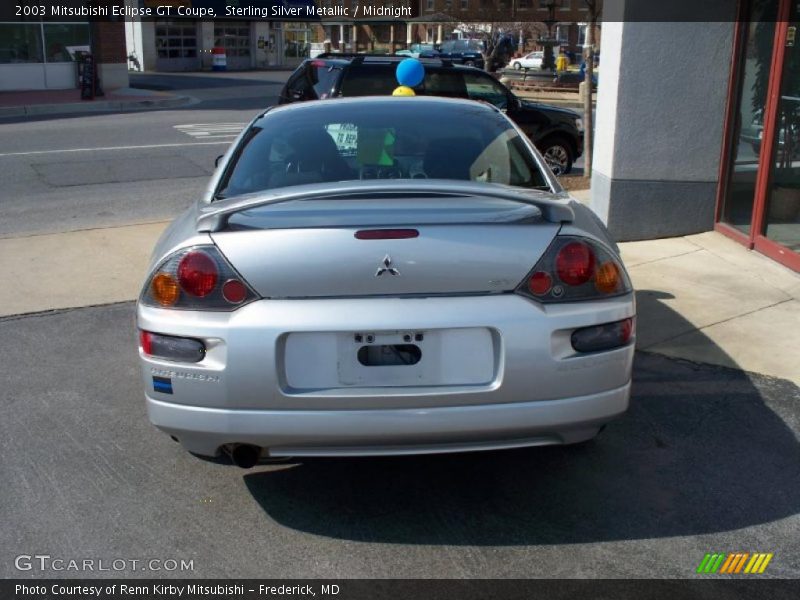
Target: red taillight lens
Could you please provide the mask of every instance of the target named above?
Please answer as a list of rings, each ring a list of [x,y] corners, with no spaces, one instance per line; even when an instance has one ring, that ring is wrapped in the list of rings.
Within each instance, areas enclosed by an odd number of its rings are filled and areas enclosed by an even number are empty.
[[[560,280],[567,285],[576,286],[584,284],[593,276],[595,264],[595,254],[590,246],[582,242],[569,242],[562,247],[556,256],[555,265],[557,274]]]
[[[150,332],[140,330],[139,335],[140,340],[140,344],[144,353],[148,355],[152,355],[152,338]]]
[[[537,296],[541,296],[549,292],[552,287],[552,278],[548,273],[541,271],[537,271],[529,278],[528,285],[530,292]]]
[[[217,266],[213,259],[203,251],[192,251],[185,255],[181,260],[178,266],[177,273],[179,282],[182,289],[188,293],[197,297],[205,297],[215,289],[218,277],[218,271]]]
[[[223,298],[230,303],[237,304],[243,302],[247,296],[248,291],[245,285],[240,280],[232,279],[225,282],[222,287]]]

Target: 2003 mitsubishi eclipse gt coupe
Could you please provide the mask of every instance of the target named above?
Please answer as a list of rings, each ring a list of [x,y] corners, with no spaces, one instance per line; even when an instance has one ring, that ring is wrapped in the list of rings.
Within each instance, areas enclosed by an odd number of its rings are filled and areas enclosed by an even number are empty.
[[[193,453],[212,457],[224,451],[245,468],[268,456],[329,456],[432,453],[574,443],[587,440],[628,407],[634,344],[635,305],[631,285],[614,243],[590,210],[566,196],[531,142],[502,112],[489,105],[457,99],[372,97],[292,104],[267,110],[251,122],[223,157],[205,195],[168,228],[157,245],[138,305],[139,350],[150,420]]]

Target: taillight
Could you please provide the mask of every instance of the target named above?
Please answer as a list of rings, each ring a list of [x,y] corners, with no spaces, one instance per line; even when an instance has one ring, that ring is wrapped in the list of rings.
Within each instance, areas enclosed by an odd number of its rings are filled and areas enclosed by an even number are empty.
[[[621,321],[579,329],[573,332],[571,336],[571,343],[574,349],[579,352],[594,352],[607,350],[627,345],[633,336],[634,318],[629,318]]]
[[[590,239],[573,236],[557,236],[531,272],[516,289],[517,293],[533,298],[541,302],[566,302],[610,297],[630,293],[632,289],[627,275],[618,257],[600,243]]]
[[[168,360],[184,362],[199,362],[204,358],[206,349],[202,341],[191,338],[187,338],[157,334],[145,331],[140,331],[140,344],[142,351],[145,355]]]
[[[559,279],[567,285],[576,286],[584,284],[591,278],[594,273],[595,259],[595,253],[586,242],[575,241],[564,244],[558,252],[555,262],[556,270]]]
[[[140,302],[145,305],[168,308],[204,310],[233,310],[259,297],[213,245],[188,248],[178,251],[164,260],[149,278],[140,296]]]
[[[194,296],[203,298],[213,291],[216,286],[218,277],[218,269],[213,259],[203,251],[196,250],[188,253],[179,261],[177,273],[181,289]]]

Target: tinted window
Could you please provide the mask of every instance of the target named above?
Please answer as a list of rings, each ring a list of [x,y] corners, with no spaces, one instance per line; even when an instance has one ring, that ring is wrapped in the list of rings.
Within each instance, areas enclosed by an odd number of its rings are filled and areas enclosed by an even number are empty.
[[[346,97],[357,96],[391,95],[393,91],[398,85],[395,76],[396,65],[394,63],[389,65],[370,65],[352,66],[347,71],[341,86],[341,94]]]
[[[501,109],[507,108],[508,100],[508,94],[505,88],[491,76],[476,72],[465,72],[463,76],[465,81],[467,94],[470,99],[484,101],[489,103]]]
[[[504,117],[480,105],[439,103],[410,99],[398,99],[387,102],[356,103],[336,102],[315,104],[311,110],[291,110],[269,113],[256,122],[242,141],[218,189],[218,198],[296,185],[364,179],[419,179],[430,178],[480,181],[547,189],[546,181],[524,141]]]
[[[341,68],[330,66],[320,61],[318,64],[310,63],[303,66],[290,77],[286,84],[287,96],[285,100],[290,101],[324,99],[329,96],[338,76],[341,72]]]
[[[467,98],[467,91],[462,73],[454,69],[426,70],[426,72],[423,85],[424,89],[423,93],[431,95],[463,98]]]

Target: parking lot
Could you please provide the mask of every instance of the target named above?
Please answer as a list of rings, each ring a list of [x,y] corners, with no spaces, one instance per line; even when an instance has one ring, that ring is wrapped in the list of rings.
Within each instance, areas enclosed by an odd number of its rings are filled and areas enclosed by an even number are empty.
[[[226,462],[195,458],[148,423],[136,354],[133,302],[107,303],[88,299],[71,308],[0,317],[0,374],[3,417],[0,421],[0,577],[92,576],[87,572],[19,571],[15,559],[20,555],[45,554],[67,560],[99,559],[127,561],[118,574],[141,577],[155,574],[129,560],[190,561],[191,569],[159,570],[158,577],[448,577],[631,577],[692,577],[705,552],[774,552],[766,577],[800,577],[800,389],[787,380],[645,352],[637,352],[631,410],[593,442],[576,446],[426,457],[286,460],[244,471]],[[7,193],[0,205],[0,238],[18,240],[71,231],[105,229],[172,218],[202,190],[215,158],[230,141],[231,123],[243,123],[274,98],[284,72],[225,86],[176,78],[199,102],[181,110],[7,121],[0,125],[0,181]],[[688,325],[684,316],[666,307],[652,290],[641,290],[638,303],[678,332]],[[81,286],[55,278],[39,281],[37,297],[58,296],[59,286]],[[35,263],[25,266],[28,273],[44,267]],[[207,135],[190,135],[202,124]]]

